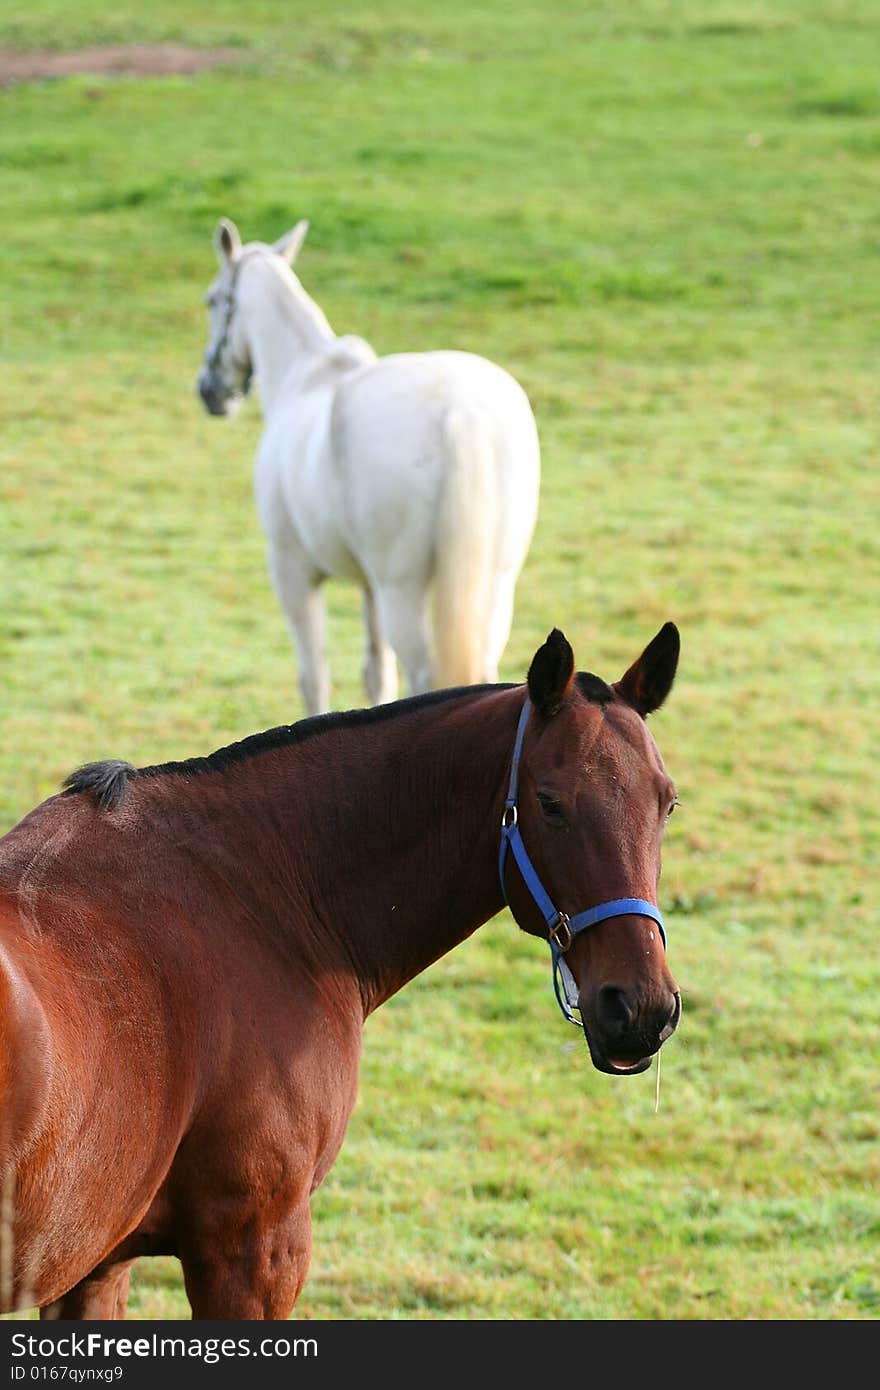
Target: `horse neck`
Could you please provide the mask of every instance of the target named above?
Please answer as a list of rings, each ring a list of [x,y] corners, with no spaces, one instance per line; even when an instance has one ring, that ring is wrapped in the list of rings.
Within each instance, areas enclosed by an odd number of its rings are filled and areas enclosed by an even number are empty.
[[[335,335],[323,312],[302,287],[299,281],[279,258],[260,254],[250,258],[241,266],[239,288],[239,311],[243,316],[264,415],[268,416],[281,394],[283,385],[297,369],[306,370],[315,356],[326,351],[327,345],[335,340]]]
[[[326,736],[337,741],[322,748],[323,738],[306,741],[290,764],[291,787],[298,805],[309,809],[295,829],[297,854],[308,876],[307,899],[324,938],[322,952],[356,976],[365,1016],[491,917],[504,905],[497,868],[500,822],[517,720],[522,703],[522,690],[499,688],[417,706],[365,726],[340,729]]]
[[[377,832],[355,849],[370,910],[361,913],[358,902],[350,902],[346,941],[356,967],[368,1013],[494,915],[504,905],[497,869],[499,827],[521,694],[503,691],[425,707],[417,719],[390,720],[380,785],[364,784],[364,802],[354,825],[381,809]]]

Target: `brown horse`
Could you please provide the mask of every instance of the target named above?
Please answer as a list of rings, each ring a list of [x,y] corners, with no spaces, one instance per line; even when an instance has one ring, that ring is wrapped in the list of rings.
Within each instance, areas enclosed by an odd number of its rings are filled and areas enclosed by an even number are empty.
[[[676,795],[644,719],[670,691],[678,659],[679,633],[668,623],[615,685],[575,670],[571,647],[556,629],[534,655],[526,687],[494,685],[440,691],[368,710],[319,716],[261,734],[202,758],[138,770],[117,761],[84,767],[0,841],[0,1074],[3,1214],[0,1277],[5,1310],[40,1306],[42,1316],[80,1319],[124,1317],[131,1264],[141,1254],[177,1255],[194,1318],[288,1318],[306,1278],[311,1252],[310,1197],[335,1161],[355,1099],[364,1020],[375,1008],[508,904],[522,930],[550,941],[553,965],[565,981],[564,1010],[578,1009],[595,1066],[613,1074],[641,1072],[678,1023],[681,997],[667,966],[657,902],[662,830]]]

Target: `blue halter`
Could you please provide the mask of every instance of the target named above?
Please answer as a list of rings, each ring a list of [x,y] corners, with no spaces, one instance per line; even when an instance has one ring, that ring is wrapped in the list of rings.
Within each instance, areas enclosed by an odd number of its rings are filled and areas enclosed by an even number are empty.
[[[504,876],[507,850],[511,850],[524,882],[546,922],[552,959],[552,976],[555,995],[564,1016],[577,1026],[582,1026],[571,1010],[577,1006],[578,989],[572,974],[562,957],[578,933],[606,919],[626,915],[643,915],[656,921],[665,949],[666,936],[660,911],[654,904],[638,898],[624,898],[607,901],[571,917],[556,908],[546,891],[525,848],[519,829],[517,804],[520,759],[524,734],[531,707],[527,696],[519,720],[513,754],[507,797],[502,818],[499,858],[499,872],[504,899],[508,902]]]

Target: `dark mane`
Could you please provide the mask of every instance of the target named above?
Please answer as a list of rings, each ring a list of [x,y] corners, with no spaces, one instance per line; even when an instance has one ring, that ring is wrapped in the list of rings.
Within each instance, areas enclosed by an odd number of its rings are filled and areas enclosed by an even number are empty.
[[[62,785],[64,794],[73,794],[84,792],[92,794],[100,807],[106,810],[115,809],[121,802],[125,794],[128,778],[136,772],[131,764],[118,760],[109,760],[102,762],[94,762],[82,766],[66,778]]]
[[[121,760],[88,763],[70,774],[63,783],[63,794],[91,793],[102,809],[114,809],[122,803],[129,779],[181,775],[190,776],[222,771],[239,762],[272,749],[288,747],[336,730],[376,724],[468,694],[476,696],[494,690],[508,689],[512,686],[487,684],[443,689],[378,706],[317,715],[251,735],[207,755],[140,768]]]
[[[575,679],[577,688],[583,696],[592,702],[605,705],[615,698],[613,689],[602,679],[591,672],[578,672]]]

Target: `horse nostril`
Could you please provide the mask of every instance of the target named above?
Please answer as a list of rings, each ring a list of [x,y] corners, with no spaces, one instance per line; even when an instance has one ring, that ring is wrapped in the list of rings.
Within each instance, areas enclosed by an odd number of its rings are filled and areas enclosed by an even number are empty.
[[[596,1006],[597,1021],[605,1034],[610,1037],[621,1037],[633,1022],[634,1012],[627,998],[625,991],[613,986],[603,986],[599,991]]]
[[[681,998],[680,993],[676,992],[672,997],[672,1003],[667,1018],[667,1020],[659,1035],[659,1040],[662,1044],[676,1030],[681,1014]]]

